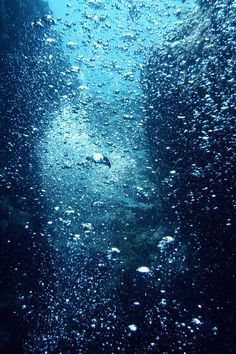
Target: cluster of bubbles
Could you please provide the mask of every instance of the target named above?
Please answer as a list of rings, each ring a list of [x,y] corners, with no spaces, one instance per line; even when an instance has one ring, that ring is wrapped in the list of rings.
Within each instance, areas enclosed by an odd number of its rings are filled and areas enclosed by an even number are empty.
[[[15,242],[15,253],[24,246],[26,256],[17,259],[11,267],[11,273],[18,278],[17,288],[19,313],[29,327],[28,336],[24,343],[24,352],[113,353],[199,352],[200,343],[205,343],[211,350],[219,331],[217,318],[225,309],[218,306],[219,294],[213,296],[206,281],[220,269],[214,263],[225,235],[229,235],[232,227],[233,125],[235,78],[235,62],[233,56],[235,33],[234,20],[235,6],[232,0],[228,6],[224,1],[200,1],[190,17],[185,17],[185,11],[195,5],[193,1],[157,1],[91,0],[80,2],[74,0],[69,3],[49,1],[49,7],[40,3],[38,13],[33,15],[31,6],[26,11],[22,1],[16,2],[28,15],[21,19],[25,39],[17,44],[13,26],[5,20],[0,22],[0,45],[7,54],[7,59],[1,57],[3,75],[0,83],[5,95],[0,107],[4,119],[0,126],[6,153],[2,158],[0,176],[5,195],[0,204],[5,216],[0,220],[0,228],[6,237],[5,251]],[[177,18],[180,23],[163,39],[164,32],[173,26]],[[6,2],[1,0],[2,10],[7,11]],[[212,237],[216,245],[211,248]],[[205,249],[209,256],[204,258]]]

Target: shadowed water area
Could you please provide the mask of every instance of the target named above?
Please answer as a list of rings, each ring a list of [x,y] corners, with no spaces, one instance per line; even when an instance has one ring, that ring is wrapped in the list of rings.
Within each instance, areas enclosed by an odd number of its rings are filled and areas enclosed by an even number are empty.
[[[163,1],[85,0],[81,1],[1,0],[0,5],[0,238],[0,353],[126,354],[165,353],[236,353],[235,314],[235,125],[236,79],[235,74],[236,4],[234,0],[169,0]]]

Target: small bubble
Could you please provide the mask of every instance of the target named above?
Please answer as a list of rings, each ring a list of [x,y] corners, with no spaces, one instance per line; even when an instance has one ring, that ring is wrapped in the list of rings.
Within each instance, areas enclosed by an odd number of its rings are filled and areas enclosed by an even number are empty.
[[[150,269],[149,268],[145,266],[140,266],[142,267],[137,268],[137,271],[141,273],[149,273],[150,271]]]
[[[134,332],[135,331],[137,330],[137,326],[134,324],[132,324],[128,326],[129,329]]]

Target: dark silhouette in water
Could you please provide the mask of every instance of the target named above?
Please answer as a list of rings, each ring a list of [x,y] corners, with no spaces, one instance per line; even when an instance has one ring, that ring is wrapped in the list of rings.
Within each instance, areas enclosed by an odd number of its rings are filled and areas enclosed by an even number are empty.
[[[19,0],[6,1],[2,0],[0,4],[0,89],[1,93],[0,102],[0,147],[1,159],[0,164],[1,186],[0,211],[0,260],[0,295],[0,353],[25,353],[24,343],[27,337],[29,329],[36,326],[36,318],[29,316],[27,322],[25,314],[28,309],[25,300],[31,290],[34,294],[34,306],[38,308],[38,313],[43,313],[44,307],[40,308],[40,301],[38,297],[39,280],[47,273],[49,280],[51,265],[49,259],[44,258],[45,251],[48,247],[47,241],[40,236],[44,216],[41,212],[45,206],[40,194],[40,189],[35,176],[39,175],[37,169],[33,146],[40,136],[42,126],[47,123],[46,113],[54,109],[59,104],[61,95],[67,93],[69,98],[74,93],[66,87],[67,79],[60,74],[68,65],[59,46],[53,48],[53,60],[50,66],[47,62],[52,50],[45,42],[45,38],[50,35],[52,28],[47,25],[51,20],[49,8],[46,1],[36,0],[23,1]],[[39,18],[46,25],[41,29],[30,25]],[[60,39],[53,33],[54,38],[60,43]]]
[[[235,104],[236,81],[235,72],[235,45],[236,39],[235,6],[234,1],[199,0],[199,9],[174,32],[169,33],[165,41],[153,48],[147,61],[143,83],[146,96],[147,123],[146,129],[154,161],[157,167],[160,180],[160,196],[162,204],[163,224],[180,224],[181,239],[189,244],[189,250],[186,254],[192,274],[195,278],[194,285],[196,292],[202,293],[209,320],[215,322],[222,333],[214,339],[218,352],[232,352],[236,350],[235,317],[232,313],[236,292],[234,274],[236,245],[234,236],[235,224],[234,208],[235,200],[235,162],[234,155],[235,117],[236,113]],[[202,342],[209,353],[214,351],[210,337],[206,336]],[[217,306],[221,306],[221,315],[218,314]],[[194,275],[197,268],[199,276]],[[196,259],[191,258],[194,253]]]

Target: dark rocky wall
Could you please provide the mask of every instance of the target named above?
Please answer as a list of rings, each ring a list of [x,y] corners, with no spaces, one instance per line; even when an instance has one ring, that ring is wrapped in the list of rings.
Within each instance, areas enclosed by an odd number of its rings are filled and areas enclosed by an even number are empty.
[[[61,50],[61,43],[56,32],[56,25],[52,17],[43,17],[51,14],[46,1],[38,0],[27,1],[11,0],[7,1],[1,0],[0,5],[0,157],[0,260],[0,353],[20,353],[24,351],[22,344],[27,332],[27,321],[25,322],[24,296],[31,294],[32,303],[38,303],[37,294],[38,279],[44,276],[49,276],[50,266],[47,255],[47,245],[40,235],[41,228],[43,221],[43,199],[40,195],[38,184],[39,177],[34,152],[34,144],[40,136],[41,132],[47,122],[47,114],[58,105],[62,96],[67,95],[69,99],[74,96],[71,84],[73,80],[68,70],[69,64],[65,59]],[[51,43],[46,38],[51,38],[56,41]],[[29,327],[34,326],[33,322],[29,321]],[[42,307],[44,306],[41,298]]]
[[[2,174],[6,177],[5,184],[9,195],[10,187],[6,185],[10,184],[11,188],[15,185],[29,195],[30,191],[27,181],[36,174],[35,166],[34,145],[48,121],[48,114],[59,106],[63,95],[67,100],[74,99],[76,93],[74,89],[78,82],[70,71],[70,64],[65,58],[61,48],[61,42],[56,28],[57,24],[52,15],[46,2],[42,0],[32,1],[24,1],[16,0],[6,1],[2,0],[0,4],[0,81],[0,136],[1,142],[0,147],[1,159],[0,166]],[[37,189],[31,188],[32,192]],[[34,178],[34,187],[36,182]]]
[[[5,1],[2,0],[1,4],[0,41],[0,60],[1,118],[1,123],[4,127],[10,120],[12,125],[18,129],[27,130],[31,133],[32,127],[29,123],[36,124],[36,128],[43,119],[43,114],[45,110],[49,110],[58,100],[63,94],[72,94],[70,84],[69,64],[65,60],[61,50],[61,43],[56,30],[56,22],[51,15],[48,5],[45,1],[21,1],[17,0]]]
[[[235,292],[235,275],[233,271],[235,264],[234,214],[235,194],[235,124],[236,80],[235,73],[236,59],[235,55],[236,25],[236,10],[234,1],[219,1],[199,1],[199,8],[170,33],[162,43],[152,49],[146,64],[143,82],[146,99],[146,129],[152,156],[160,177],[163,224],[180,224],[182,238],[188,246],[188,260],[196,293],[203,292],[210,320],[218,322],[221,332],[219,348],[225,352],[235,349],[235,334],[233,329],[235,306],[234,298]],[[218,305],[220,310],[212,310]]]

